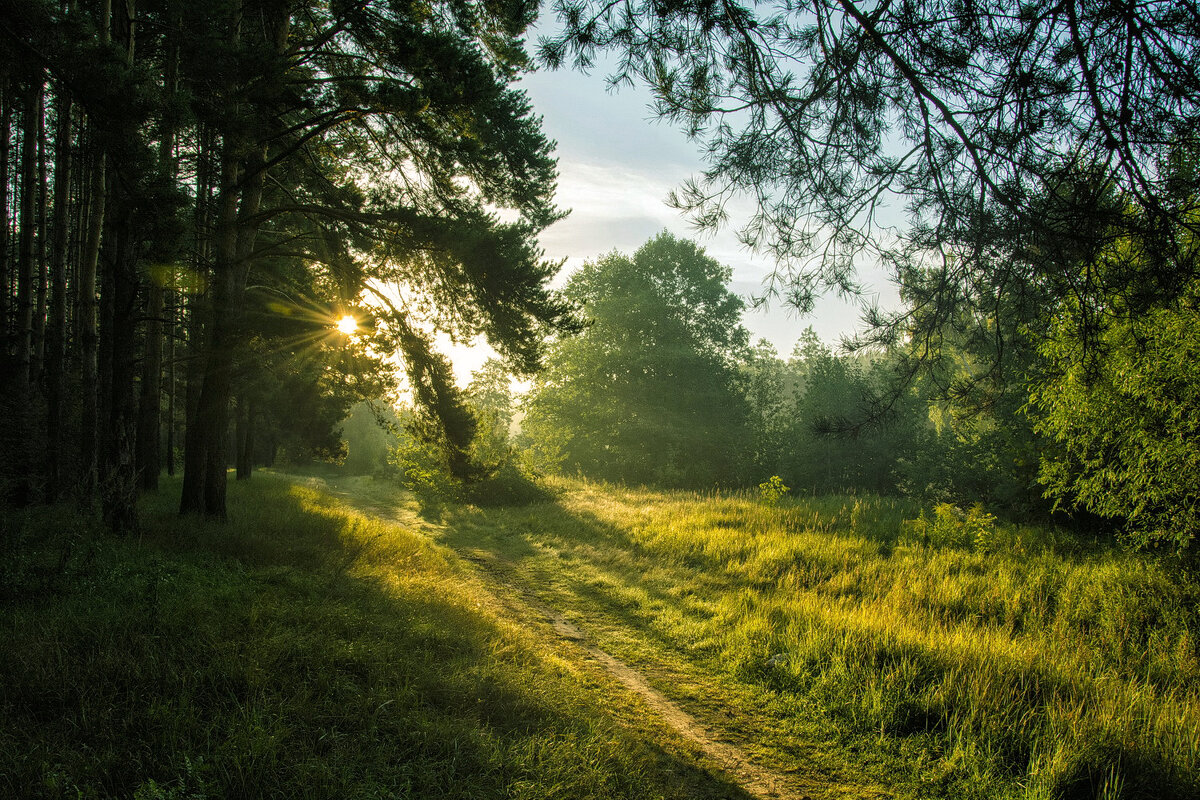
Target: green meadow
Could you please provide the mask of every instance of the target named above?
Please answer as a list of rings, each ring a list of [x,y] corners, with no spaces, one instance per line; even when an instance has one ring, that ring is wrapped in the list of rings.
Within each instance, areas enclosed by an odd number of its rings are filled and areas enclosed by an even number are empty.
[[[1005,525],[980,512],[921,508],[911,501],[865,496],[785,500],[773,507],[753,494],[667,492],[559,481],[555,502],[516,508],[451,507],[430,534],[566,614],[622,659],[645,665],[660,690],[715,724],[730,724],[744,743],[776,769],[857,774],[903,797],[1191,798],[1200,795],[1200,673],[1196,584],[1169,563],[1051,529]],[[346,488],[350,496],[365,496],[366,482]],[[384,487],[373,500],[376,513],[386,505]]]
[[[1200,795],[1200,660],[1197,656],[1197,585],[1165,561],[1046,529],[1003,525],[985,515],[868,496],[784,500],[773,506],[752,494],[668,492],[559,480],[527,506],[422,505],[387,482],[365,478],[265,475],[232,486],[230,524],[181,522],[175,514],[177,484],[144,501],[140,536],[117,538],[59,508],[7,513],[0,660],[0,792],[9,797],[217,798],[221,797],[746,798],[733,779],[617,682],[578,645],[556,637],[543,611],[559,613],[712,732],[776,775],[802,777],[808,797],[1189,798]]]

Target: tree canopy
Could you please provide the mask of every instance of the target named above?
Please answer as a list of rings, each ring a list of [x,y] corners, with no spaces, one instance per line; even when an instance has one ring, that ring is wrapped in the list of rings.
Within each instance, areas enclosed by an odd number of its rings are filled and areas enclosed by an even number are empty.
[[[777,257],[776,289],[803,310],[824,290],[858,291],[857,265],[880,258],[907,280],[911,302],[900,314],[873,314],[873,335],[894,340],[924,326],[994,317],[994,300],[1018,286],[1047,282],[1056,294],[1093,294],[1132,286],[1141,297],[1182,290],[1197,267],[1170,245],[1181,230],[1194,230],[1194,196],[1179,192],[1179,174],[1170,166],[1196,146],[1200,105],[1200,18],[1192,4],[1158,0],[1134,4],[1104,0],[1036,4],[1011,0],[860,3],[852,0],[751,4],[730,1],[555,0],[562,33],[542,41],[541,56],[548,64],[591,66],[602,53],[616,55],[610,83],[642,81],[654,91],[656,114],[678,124],[702,146],[709,166],[674,199],[702,225],[723,224],[729,199],[743,193],[757,201],[754,215],[738,223],[743,240]],[[1079,280],[1074,256],[1104,240],[1129,236],[1163,257],[1106,275],[1107,288]],[[965,305],[977,313],[950,318]]]

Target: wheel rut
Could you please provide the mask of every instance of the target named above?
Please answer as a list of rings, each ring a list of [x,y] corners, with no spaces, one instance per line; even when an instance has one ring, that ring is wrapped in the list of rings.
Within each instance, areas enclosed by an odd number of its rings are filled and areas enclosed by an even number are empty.
[[[603,667],[607,673],[637,695],[675,732],[695,745],[711,760],[729,774],[746,793],[760,800],[802,800],[810,796],[792,787],[786,779],[759,766],[741,749],[717,737],[714,732],[650,685],[639,671],[590,642],[585,634],[576,626],[550,609],[540,608],[550,621],[554,630],[560,637],[579,643],[591,658]]]
[[[478,568],[478,572],[494,585],[519,596],[520,603],[543,618],[558,637],[573,643],[609,675],[641,699],[668,728],[700,750],[708,760],[719,766],[735,784],[754,800],[809,800],[828,795],[813,781],[803,782],[796,776],[777,773],[756,763],[746,751],[722,737],[722,731],[701,721],[653,687],[641,671],[598,646],[586,632],[559,612],[536,600],[527,589],[501,573],[492,557],[456,550],[458,557]],[[888,796],[873,793],[864,797],[881,798]]]
[[[540,616],[557,637],[582,649],[584,655],[636,696],[671,730],[701,752],[707,760],[718,766],[730,781],[755,800],[830,800],[834,798],[858,798],[862,800],[889,800],[890,794],[875,787],[846,785],[837,779],[823,780],[821,775],[790,771],[783,773],[762,766],[745,750],[730,740],[731,736],[718,725],[706,724],[656,689],[640,670],[601,648],[585,630],[558,611],[542,603],[529,588],[513,577],[503,558],[492,552],[449,546],[448,550],[463,562],[472,566],[476,575],[494,590],[494,595],[524,609],[518,616]],[[323,489],[330,491],[364,513],[409,527],[426,528],[426,535],[433,534],[414,515],[397,508],[367,501],[343,487],[322,485]]]

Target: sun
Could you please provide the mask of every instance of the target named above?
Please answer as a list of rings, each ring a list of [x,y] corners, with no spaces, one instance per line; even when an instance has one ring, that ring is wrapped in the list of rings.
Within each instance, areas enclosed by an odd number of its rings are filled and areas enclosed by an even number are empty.
[[[335,326],[339,332],[345,335],[352,335],[357,329],[357,323],[354,317],[349,315],[345,315],[338,320]]]

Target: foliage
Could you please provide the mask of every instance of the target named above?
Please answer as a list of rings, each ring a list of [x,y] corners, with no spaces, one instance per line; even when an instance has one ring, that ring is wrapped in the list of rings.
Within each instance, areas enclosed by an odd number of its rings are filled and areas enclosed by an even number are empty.
[[[1200,292],[1194,284],[1183,297],[1136,313],[1122,296],[1114,295],[1100,308],[1090,309],[1076,302],[1065,303],[1040,351],[1049,364],[1047,379],[1033,390],[1031,402],[1038,430],[1053,440],[1055,447],[1043,458],[1041,476],[1048,495],[1063,505],[1081,507],[1100,515],[1124,521],[1134,542],[1161,545],[1181,551],[1189,547],[1200,529],[1200,491],[1195,478],[1200,472],[1200,384],[1195,367],[1200,360]],[[1101,317],[1103,352],[1082,350],[1075,334],[1075,318],[1085,313]]]
[[[739,227],[741,238],[777,257],[775,290],[804,311],[827,288],[859,292],[856,267],[864,253],[880,255],[902,281],[916,271],[930,275],[920,301],[896,316],[874,314],[875,334],[892,341],[921,341],[969,304],[972,317],[987,317],[990,299],[1021,296],[1027,287],[1040,286],[1060,299],[1075,290],[1102,296],[1104,284],[1075,282],[1076,252],[1095,245],[1095,232],[1128,237],[1163,258],[1134,266],[1139,279],[1171,292],[1190,268],[1172,252],[1173,227],[1187,226],[1193,204],[1178,192],[1169,162],[1195,145],[1200,97],[1200,38],[1191,9],[1163,0],[1126,7],[1108,3],[931,2],[870,4],[844,0],[764,3],[555,0],[563,31],[542,41],[540,54],[547,63],[587,68],[611,53],[611,85],[641,80],[655,93],[655,112],[699,141],[709,163],[701,179],[683,187],[674,201],[704,227],[724,224],[732,197],[752,197],[755,211]],[[1125,200],[1145,205],[1145,215],[1126,214]],[[909,225],[895,225],[902,204]]]
[[[971,547],[980,552],[986,552],[995,540],[996,517],[985,510],[981,504],[975,504],[965,511],[949,503],[939,503],[933,507],[933,519],[929,519],[923,509],[918,519],[906,521],[905,528],[919,543],[936,547]]]
[[[474,373],[466,391],[469,405],[476,420],[475,438],[471,446],[471,459],[485,480],[515,461],[511,438],[514,414],[514,401],[510,386],[510,374],[502,362],[495,358],[487,360],[482,367]]]
[[[428,441],[410,429],[402,433],[389,450],[388,463],[398,478],[400,485],[416,495],[431,509],[436,509],[446,502],[461,497],[462,483],[450,472],[445,453],[435,442]]]
[[[760,500],[769,507],[775,507],[783,497],[790,490],[779,476],[775,475],[758,485]]]
[[[473,436],[465,452],[467,470],[465,478],[452,471],[446,449],[435,439],[430,439],[418,423],[421,411],[402,407],[398,426],[392,427],[387,462],[402,486],[412,492],[428,512],[440,512],[446,503],[454,501],[474,503],[483,506],[523,505],[544,500],[550,495],[531,468],[519,456],[509,436],[514,414],[509,372],[501,360],[490,359],[473,376],[464,395],[464,409],[473,419]]]
[[[859,490],[875,492],[897,492],[904,486],[905,462],[929,444],[928,405],[911,387],[897,393],[895,372],[904,361],[896,351],[867,351],[854,354],[836,354],[809,329],[798,341],[789,364],[799,387],[789,408],[791,415],[781,467],[793,483],[814,493]]]
[[[351,474],[358,474],[383,476],[388,470],[388,458],[389,452],[402,423],[389,402],[385,398],[371,401],[361,401],[352,406],[348,415],[341,425],[341,436],[346,441],[347,453],[344,466]]]
[[[569,308],[547,285],[557,268],[537,247],[537,233],[562,215],[553,205],[556,170],[551,147],[516,80],[531,65],[521,37],[537,12],[530,2],[343,2],[231,0],[213,3],[67,3],[31,0],[0,3],[0,157],[4,339],[14,345],[0,355],[0,372],[20,365],[17,398],[40,406],[41,355],[51,331],[46,420],[55,483],[66,484],[60,449],[78,437],[84,493],[104,486],[106,516],[133,526],[132,490],[137,470],[156,477],[164,347],[181,341],[168,391],[186,422],[182,512],[224,517],[227,462],[248,477],[254,441],[286,440],[289,452],[336,456],[336,425],[354,401],[380,395],[393,381],[386,357],[395,353],[421,408],[420,424],[448,450],[451,471],[466,478],[473,422],[432,343],[437,332],[462,340],[482,336],[522,373],[537,368],[547,333],[569,325]],[[9,271],[9,229],[20,230],[20,276]],[[331,325],[346,314],[368,322],[352,335],[336,335]],[[79,419],[64,418],[66,386],[80,388]],[[12,133],[20,129],[23,175],[10,172]],[[36,241],[44,270],[37,309],[31,269]],[[19,224],[13,229],[9,196],[20,199]]]
[[[569,279],[564,295],[581,306],[590,324],[581,334],[559,338],[551,347],[545,372],[539,375],[527,400],[522,428],[544,466],[611,479],[679,486],[707,486],[735,481],[741,473],[748,412],[737,374],[737,364],[746,349],[748,335],[740,323],[741,301],[726,289],[731,270],[706,255],[696,244],[664,233],[644,244],[631,258],[614,252],[584,266]]]
[[[793,445],[789,435],[794,425],[793,399],[798,387],[798,374],[779,358],[774,347],[765,340],[759,340],[749,351],[739,369],[741,382],[748,406],[749,448],[753,471],[758,474],[771,474],[779,472]]]

